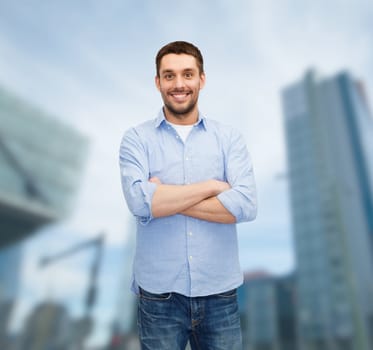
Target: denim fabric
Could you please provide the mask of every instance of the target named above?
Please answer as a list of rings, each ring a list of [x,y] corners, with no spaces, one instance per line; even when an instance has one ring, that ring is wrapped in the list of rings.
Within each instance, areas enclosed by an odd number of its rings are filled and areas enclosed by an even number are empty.
[[[240,321],[236,293],[235,289],[225,293],[202,297],[187,297],[177,293],[152,294],[141,289],[138,306],[138,324],[141,346],[141,350],[184,350],[189,339],[192,350],[242,350]]]

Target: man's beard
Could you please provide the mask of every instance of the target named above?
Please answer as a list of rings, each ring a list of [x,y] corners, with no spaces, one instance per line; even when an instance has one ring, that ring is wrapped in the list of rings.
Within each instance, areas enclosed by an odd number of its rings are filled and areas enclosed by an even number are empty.
[[[176,109],[175,107],[168,103],[164,103],[167,110],[177,118],[182,119],[183,117],[188,115],[195,107],[197,103],[197,101],[191,101],[191,103],[185,107]]]
[[[195,108],[198,102],[198,96],[196,96],[197,98],[195,99],[190,100],[188,104],[185,106],[179,106],[168,101],[167,98],[163,98],[165,108],[176,118],[181,120],[189,116],[190,112],[192,112]]]

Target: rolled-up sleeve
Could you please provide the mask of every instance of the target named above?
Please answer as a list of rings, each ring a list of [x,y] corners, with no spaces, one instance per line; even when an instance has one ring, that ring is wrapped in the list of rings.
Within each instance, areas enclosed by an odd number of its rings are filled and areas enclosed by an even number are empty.
[[[221,193],[217,197],[223,205],[236,219],[236,223],[254,220],[257,213],[257,198],[255,181],[252,163],[244,140],[242,136],[239,132],[232,130],[230,137],[229,145],[227,149],[225,164],[226,179],[232,188]]]
[[[128,207],[132,214],[138,219],[141,224],[147,224],[152,218],[151,202],[156,188],[156,184],[149,182],[149,170],[147,154],[141,139],[135,129],[131,129],[124,134],[120,147],[119,156],[120,173],[123,192]]]

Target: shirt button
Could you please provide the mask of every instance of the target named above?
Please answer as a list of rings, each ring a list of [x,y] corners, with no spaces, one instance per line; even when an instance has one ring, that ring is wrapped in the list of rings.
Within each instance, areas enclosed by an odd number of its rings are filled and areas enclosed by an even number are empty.
[[[193,258],[192,254],[191,256],[190,254],[189,259],[192,260]]]
[[[194,234],[191,232],[189,232],[189,236],[192,236]]]
[[[187,157],[184,159],[189,160],[189,158]]]

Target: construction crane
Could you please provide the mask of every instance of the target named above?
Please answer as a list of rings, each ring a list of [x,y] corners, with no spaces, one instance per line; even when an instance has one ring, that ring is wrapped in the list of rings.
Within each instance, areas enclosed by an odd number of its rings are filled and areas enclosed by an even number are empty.
[[[66,250],[51,256],[43,257],[40,261],[40,267],[45,267],[56,262],[60,260],[68,257],[88,248],[94,247],[96,250],[95,258],[93,260],[90,271],[90,278],[84,304],[85,304],[85,314],[89,317],[91,310],[95,303],[97,295],[97,278],[99,271],[102,255],[103,246],[104,242],[104,234],[102,233],[96,237],[87,241],[82,242]]]
[[[95,253],[90,270],[90,275],[89,282],[84,302],[85,312],[82,317],[73,321],[69,339],[65,339],[66,343],[64,349],[73,349],[79,350],[83,349],[83,345],[84,341],[91,331],[93,326],[93,320],[91,314],[92,309],[96,301],[97,295],[97,279],[101,261],[104,242],[104,235],[103,233],[92,239],[80,243],[63,251],[53,255],[44,257],[40,260],[40,267],[43,268],[82,251],[89,248],[95,248]],[[42,344],[47,343],[48,336],[47,334],[39,340]]]

